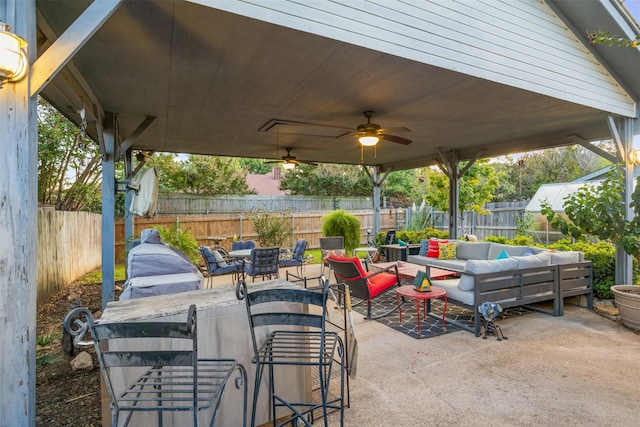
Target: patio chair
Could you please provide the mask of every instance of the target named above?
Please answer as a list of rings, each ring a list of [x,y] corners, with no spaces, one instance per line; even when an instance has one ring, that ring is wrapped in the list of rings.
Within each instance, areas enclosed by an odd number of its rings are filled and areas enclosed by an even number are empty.
[[[394,241],[396,236],[396,230],[389,230],[386,235],[383,243],[384,245],[388,245],[393,244]]]
[[[331,411],[340,410],[340,427],[344,422],[345,349],[338,332],[326,330],[326,305],[329,287],[328,279],[324,282],[320,292],[302,288],[286,289],[271,289],[248,292],[246,282],[242,280],[237,283],[236,292],[239,300],[245,300],[254,352],[252,360],[256,367],[251,423],[252,427],[256,422],[256,412],[260,387],[264,371],[268,371],[271,411],[270,415],[274,426],[282,426],[286,424],[312,426],[314,411],[321,410],[324,421],[324,427],[328,426],[327,414]],[[289,402],[284,397],[290,388],[277,385],[273,369],[278,366],[279,378],[283,378],[283,368],[288,373],[287,378],[297,378],[306,372],[313,377],[320,397],[314,399],[312,394],[305,394],[307,401],[302,397],[296,397],[296,402]],[[340,390],[329,392],[331,376],[340,376]],[[309,310],[291,311],[290,306],[301,304],[310,305]],[[276,413],[279,408],[286,408],[290,413],[291,417]],[[257,338],[263,336],[268,333],[261,343]],[[340,373],[333,373],[334,368],[340,369]],[[284,420],[277,424],[277,419]]]
[[[364,269],[358,257],[344,257],[332,255],[327,259],[338,283],[343,283],[349,286],[352,297],[362,300],[354,304],[354,306],[367,302],[367,315],[364,319],[377,319],[385,316],[391,313],[397,309],[397,304],[393,304],[390,309],[372,318],[371,309],[371,301],[378,296],[395,287],[400,286],[401,282],[396,263],[377,272],[368,274]]]
[[[247,240],[245,241],[236,241],[232,242],[232,246],[231,249],[232,251],[249,249],[253,249],[257,247],[256,241],[252,240]]]
[[[245,368],[234,359],[197,359],[197,318],[195,305],[190,305],[186,322],[131,322],[95,324],[90,311],[85,307],[78,307],[69,312],[64,320],[64,328],[74,339],[75,346],[94,346],[106,387],[109,394],[113,427],[117,426],[121,412],[128,412],[123,424],[127,427],[135,411],[158,412],[158,426],[162,425],[164,411],[193,411],[193,426],[198,426],[198,411],[213,410],[209,425],[213,426],[224,389],[233,373],[237,371],[235,385],[238,389],[243,388],[243,425],[246,425],[247,393]],[[146,367],[133,383],[124,385],[124,390],[116,389],[117,379],[113,381],[112,376],[122,368]],[[93,341],[82,341],[88,330]]]
[[[263,280],[266,278],[270,279],[279,277],[279,263],[280,247],[267,247],[265,248],[256,248],[251,251],[251,255],[249,261],[243,259],[243,272],[244,274],[252,277],[252,282],[255,281],[255,278],[260,276]]]
[[[321,252],[322,254],[321,275],[324,275],[324,268],[329,267],[328,258],[331,255],[345,256],[344,244],[344,240],[343,236],[336,236],[334,237],[321,237],[319,240]]]
[[[200,252],[205,262],[207,277],[209,284],[212,285],[214,276],[219,276],[228,274],[232,274],[232,279],[234,283],[242,270],[242,263],[227,263],[222,255],[217,250],[213,250],[206,246],[200,246]]]
[[[279,264],[280,267],[296,267],[296,273],[300,276],[302,276],[305,263],[304,256],[305,251],[307,247],[307,241],[303,239],[297,240],[292,253],[291,258],[280,259]]]

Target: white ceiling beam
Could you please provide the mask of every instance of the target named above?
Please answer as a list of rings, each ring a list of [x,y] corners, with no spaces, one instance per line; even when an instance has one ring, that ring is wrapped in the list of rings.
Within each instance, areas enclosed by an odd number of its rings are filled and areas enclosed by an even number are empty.
[[[619,160],[617,157],[607,152],[585,140],[577,135],[573,134],[568,136],[571,141],[582,146],[600,156],[613,163],[617,163]]]
[[[106,21],[124,0],[100,0],[92,3],[68,28],[35,62],[32,66],[30,74],[31,97],[37,95],[47,84],[73,57],[76,53]]]
[[[155,121],[156,117],[151,116],[147,116],[141,123],[123,142],[116,151],[115,159],[118,160],[132,146],[135,141],[147,128],[150,125]]]

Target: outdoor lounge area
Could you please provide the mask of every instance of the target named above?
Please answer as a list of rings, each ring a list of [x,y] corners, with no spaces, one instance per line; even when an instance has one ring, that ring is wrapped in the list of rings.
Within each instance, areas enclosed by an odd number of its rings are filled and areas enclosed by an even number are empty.
[[[494,425],[498,419],[501,425],[634,425],[640,412],[634,403],[640,378],[640,370],[636,369],[640,345],[640,335],[589,309],[565,302],[564,315],[557,317],[534,311],[499,321],[504,335],[510,339],[499,342],[493,336],[485,340],[461,329],[427,339],[417,339],[386,326],[383,321],[365,320],[363,315],[354,311],[355,331],[359,347],[357,375],[350,379],[350,407],[345,410],[345,426]],[[320,264],[306,266],[305,276],[314,277],[320,274]],[[214,286],[234,286],[228,275]],[[338,425],[338,414],[329,414],[329,425]],[[406,303],[406,313],[413,312],[412,304]],[[320,419],[313,425],[323,425]],[[295,274],[295,269],[290,267],[289,272]]]

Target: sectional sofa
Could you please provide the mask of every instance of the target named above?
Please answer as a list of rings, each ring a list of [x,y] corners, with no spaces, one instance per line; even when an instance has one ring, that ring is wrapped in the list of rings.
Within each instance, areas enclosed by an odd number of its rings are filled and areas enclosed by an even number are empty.
[[[540,248],[524,246],[514,246],[488,242],[470,242],[456,241],[455,246],[455,259],[442,259],[418,255],[409,255],[408,262],[424,266],[428,270],[434,267],[460,273],[456,279],[433,280],[433,285],[446,289],[449,302],[466,307],[477,313],[477,307],[484,301],[498,302],[504,308],[529,305],[547,301],[553,303],[553,309],[541,308],[539,304],[536,309],[560,317],[563,313],[564,298],[572,296],[587,295],[587,307],[592,308],[593,294],[592,263],[584,260],[582,252],[554,252]],[[481,327],[479,316],[475,316],[475,323],[472,331],[478,336]]]

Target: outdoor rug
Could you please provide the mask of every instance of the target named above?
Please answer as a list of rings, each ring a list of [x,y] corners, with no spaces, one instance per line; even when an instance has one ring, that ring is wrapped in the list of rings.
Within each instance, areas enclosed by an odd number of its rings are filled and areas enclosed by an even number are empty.
[[[426,319],[420,318],[420,333],[417,332],[417,315],[414,301],[407,298],[402,307],[402,323],[400,323],[399,313],[397,309],[388,315],[376,320],[381,323],[409,336],[418,339],[429,338],[461,330],[460,328],[450,323],[446,323],[446,327],[442,328],[442,315],[443,301],[439,299],[431,300],[431,313]],[[471,310],[449,303],[447,307],[446,319],[473,328],[474,324],[474,314]],[[396,307],[395,291],[392,290],[373,299],[371,306],[372,316],[374,317],[387,311],[392,307]],[[505,319],[526,314],[534,311],[523,307],[506,309],[498,318],[498,322]],[[366,313],[366,302],[352,308],[365,317]]]

